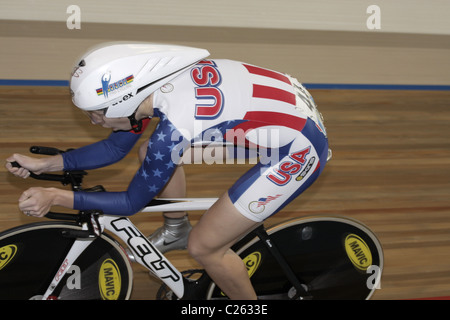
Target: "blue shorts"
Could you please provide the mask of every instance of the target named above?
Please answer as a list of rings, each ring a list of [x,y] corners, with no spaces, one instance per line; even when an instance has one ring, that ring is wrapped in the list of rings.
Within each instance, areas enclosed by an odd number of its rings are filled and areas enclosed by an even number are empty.
[[[328,139],[312,119],[308,118],[302,130],[293,138],[291,142],[279,148],[270,148],[270,154],[260,158],[258,163],[240,178],[228,191],[230,199],[243,216],[260,223],[276,213],[306,190],[318,177],[324,168],[328,158]],[[280,128],[282,136],[284,130]]]

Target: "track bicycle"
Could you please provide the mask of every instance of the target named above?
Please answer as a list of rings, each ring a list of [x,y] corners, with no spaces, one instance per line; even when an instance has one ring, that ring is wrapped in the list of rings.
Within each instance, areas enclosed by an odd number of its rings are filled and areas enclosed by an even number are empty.
[[[0,299],[69,300],[106,300],[129,299],[132,291],[133,277],[129,254],[116,239],[121,239],[131,252],[134,261],[144,266],[163,283],[158,291],[156,299],[227,299],[226,295],[217,287],[204,270],[189,270],[181,272],[149,241],[127,217],[107,216],[96,210],[80,211],[76,214],[49,212],[45,217],[51,220],[18,226],[0,233]],[[380,242],[371,230],[356,220],[335,216],[312,216],[285,221],[270,227],[261,224],[236,243],[232,248],[243,260],[259,299],[369,299],[380,285],[383,263],[383,252]],[[188,198],[184,199],[153,199],[141,212],[191,211],[206,210],[218,199],[210,198]],[[74,192],[81,190],[92,192],[104,191],[102,185],[83,189],[82,183],[87,171],[67,171],[60,174],[30,174],[35,179],[57,181],[70,186]],[[52,155],[65,151],[44,147],[30,147],[32,153]]]

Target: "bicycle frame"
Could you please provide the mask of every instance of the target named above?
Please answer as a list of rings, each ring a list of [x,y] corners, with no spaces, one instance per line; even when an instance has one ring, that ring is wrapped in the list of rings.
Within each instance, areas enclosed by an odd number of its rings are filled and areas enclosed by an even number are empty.
[[[137,262],[146,268],[165,283],[174,293],[180,299],[184,296],[185,288],[185,281],[180,271],[172,265],[170,261],[149,241],[127,217],[119,216],[111,216],[103,215],[98,218],[98,225],[94,224],[94,229],[98,229],[96,233],[98,235],[105,230],[114,234],[124,242],[131,250]],[[144,208],[141,212],[166,212],[184,210],[208,210],[218,198],[186,198],[172,199],[161,199],[153,200],[150,205]],[[43,300],[48,299],[66,273],[81,254],[93,241],[95,237],[77,239],[72,246],[44,295],[42,297]],[[81,228],[86,231],[89,229],[86,223]]]
[[[146,268],[166,284],[179,299],[184,298],[187,281],[183,277],[181,273],[147,238],[127,217],[102,215],[98,219],[98,225],[93,223],[95,233],[98,235],[105,230],[111,232],[123,241],[133,253],[136,262],[140,264]],[[219,199],[215,198],[165,198],[163,199],[155,199],[146,207],[140,212],[170,212],[184,210],[188,211],[199,210],[207,210]],[[307,297],[307,293],[279,252],[277,248],[271,241],[261,224],[246,236],[252,234],[260,238],[283,269],[287,277],[296,289],[295,298],[302,296]],[[51,296],[53,290],[79,256],[89,245],[96,237],[91,237],[75,241],[68,253],[49,287],[43,297],[44,300]],[[88,225],[83,225],[83,230],[89,230]]]

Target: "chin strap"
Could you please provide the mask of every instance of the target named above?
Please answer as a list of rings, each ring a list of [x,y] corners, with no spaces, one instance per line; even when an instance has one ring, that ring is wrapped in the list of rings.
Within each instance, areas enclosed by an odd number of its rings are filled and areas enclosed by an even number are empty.
[[[143,120],[136,120],[135,115],[135,113],[134,113],[128,117],[129,121],[133,131],[137,133],[141,132],[143,125]]]

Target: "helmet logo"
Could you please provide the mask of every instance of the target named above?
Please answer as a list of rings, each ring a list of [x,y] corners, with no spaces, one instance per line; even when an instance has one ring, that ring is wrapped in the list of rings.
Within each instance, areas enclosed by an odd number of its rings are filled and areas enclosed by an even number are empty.
[[[102,84],[102,90],[105,97],[108,97],[108,89],[109,83],[111,79],[111,74],[109,73],[103,75],[101,80]]]
[[[101,81],[102,87],[95,90],[98,96],[102,95],[106,98],[108,98],[110,94],[114,94],[120,92],[122,88],[123,88],[133,82],[135,76],[131,75],[130,75],[113,83],[110,84],[111,79],[111,75],[108,71],[108,73],[106,73],[102,76]]]

